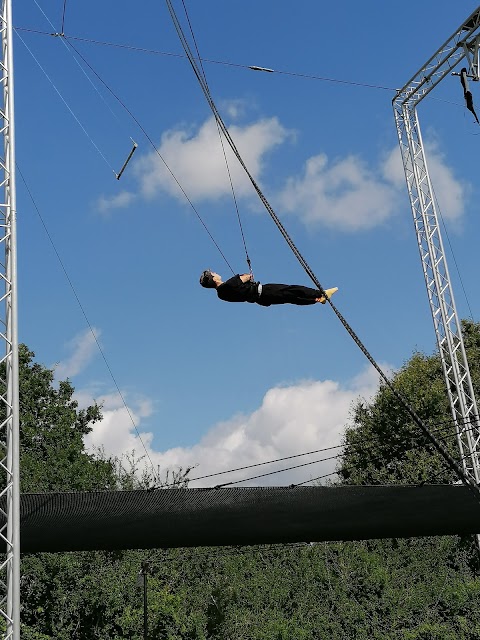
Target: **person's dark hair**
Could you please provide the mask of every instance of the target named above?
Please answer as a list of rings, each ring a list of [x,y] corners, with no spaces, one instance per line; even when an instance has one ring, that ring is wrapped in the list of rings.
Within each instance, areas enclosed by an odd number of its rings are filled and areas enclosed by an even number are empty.
[[[213,278],[212,273],[210,270],[206,270],[201,274],[200,279],[200,283],[202,287],[209,288],[216,288],[216,284]]]

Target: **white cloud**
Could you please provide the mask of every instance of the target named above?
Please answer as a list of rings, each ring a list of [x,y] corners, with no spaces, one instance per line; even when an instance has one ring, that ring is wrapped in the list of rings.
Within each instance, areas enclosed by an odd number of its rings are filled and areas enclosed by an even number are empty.
[[[162,136],[158,151],[153,151],[136,159],[133,169],[133,174],[138,183],[138,194],[147,199],[155,198],[161,193],[166,193],[185,203],[186,201],[179,184],[190,199],[197,201],[208,199],[215,200],[232,193],[225,161],[225,151],[236,195],[240,197],[251,196],[254,192],[249,180],[224,138],[222,147],[215,119],[211,117],[197,128],[180,127],[166,131]],[[294,134],[282,126],[276,117],[259,120],[243,126],[231,125],[228,130],[251,174],[259,181],[265,166],[265,157],[267,153],[282,143]],[[137,196],[135,192],[124,191],[111,197],[103,195],[96,201],[96,207],[99,212],[105,214],[115,209],[128,207]],[[230,118],[234,119],[243,114],[245,105],[240,101],[230,101],[223,106]],[[162,158],[168,165],[168,170]]]
[[[100,213],[105,214],[114,209],[123,208],[127,208],[132,202],[135,198],[135,194],[127,191],[123,191],[111,197],[102,195],[98,199],[96,203],[96,208]]]
[[[147,399],[141,398],[135,402],[125,406],[124,402],[125,396],[121,397],[117,392],[95,398],[96,402],[102,406],[103,419],[94,425],[93,430],[85,438],[85,446],[91,450],[103,449],[108,455],[121,457],[134,451],[141,457],[145,452],[144,446],[150,454],[153,433],[142,432],[139,436],[135,428],[139,426],[142,418],[148,417],[153,413],[152,403]],[[88,392],[74,394],[81,407],[91,404],[93,399]],[[135,403],[135,409],[130,405]]]
[[[279,197],[279,204],[285,211],[296,215],[309,227],[323,225],[337,230],[351,232],[373,228],[383,223],[398,209],[399,195],[407,189],[399,148],[395,147],[386,156],[382,166],[370,167],[361,157],[352,155],[329,162],[326,154],[319,154],[308,159],[302,176],[289,178],[285,187]],[[448,219],[457,221],[463,214],[468,193],[468,187],[456,178],[436,143],[430,141],[426,146],[427,160],[434,190],[439,200],[443,216]]]
[[[248,109],[248,104],[243,100],[237,99],[225,101],[221,106],[221,111],[226,113],[231,119],[237,119],[240,117],[245,115]]]
[[[383,164],[382,172],[385,179],[398,189],[405,188],[406,190],[406,182],[400,149],[397,145],[391,151],[386,154]]]
[[[432,187],[439,204],[440,210],[444,219],[454,222],[458,222],[464,213],[467,199],[470,193],[470,186],[464,181],[462,181],[455,177],[453,169],[446,164],[445,154],[441,152],[438,145],[434,142],[429,142],[426,146],[428,167],[432,182]]]
[[[325,153],[321,152],[307,159],[301,172],[286,179],[285,185],[274,200],[278,209],[296,216],[310,229],[329,227],[342,232],[353,232],[375,228],[388,221],[405,201],[406,185],[399,147],[396,146],[376,163],[368,162],[361,154],[352,154],[331,160]],[[150,200],[165,192],[185,204],[185,196],[170,171],[175,175],[189,199],[196,202],[207,200],[214,201],[232,194],[224,157],[225,152],[237,197],[253,197],[254,192],[249,180],[225,140],[222,149],[215,120],[212,116],[196,128],[179,127],[167,131],[162,135],[159,152],[168,164],[168,170],[155,150],[137,159],[133,169],[138,195]],[[287,130],[276,117],[259,120],[243,126],[234,124],[228,129],[248,169],[259,184],[265,173],[268,152],[295,136],[293,131]],[[426,144],[427,159],[433,186],[445,219],[459,222],[464,212],[469,190],[468,185],[457,178],[434,137],[430,136]],[[127,207],[137,195],[125,191],[111,198],[102,196],[96,205],[103,214],[119,207]],[[229,101],[223,108],[233,120],[243,111],[243,102]]]
[[[97,341],[101,334],[101,331],[93,327],[76,335],[67,345],[68,349],[73,353],[65,360],[55,365],[55,376],[57,380],[62,380],[66,378],[70,378],[81,372],[90,362],[96,353],[97,345]]]
[[[467,199],[470,192],[469,184],[455,177],[453,169],[447,165],[445,157],[435,140],[429,140],[425,145],[426,159],[434,193],[437,199],[443,218],[452,222],[458,222],[464,213]],[[386,157],[383,169],[384,178],[390,182],[398,189],[406,189],[406,182],[400,150],[397,146]]]
[[[197,466],[190,476],[194,477],[338,445],[348,420],[352,402],[359,397],[370,398],[378,387],[378,374],[370,367],[345,386],[333,381],[305,381],[292,385],[275,387],[267,391],[259,408],[249,415],[239,415],[212,427],[194,446],[173,448],[162,452],[151,450],[152,433],[140,433],[151,461],[163,471]],[[106,453],[119,456],[134,450],[141,456],[144,450],[125,408],[118,402],[105,403],[104,418],[84,440],[88,448],[103,447]],[[193,482],[190,486],[211,486],[222,483],[337,455],[340,449],[329,452],[315,454],[239,472]],[[248,484],[259,485],[281,485],[305,480],[334,472],[337,460],[333,459],[287,472],[253,480]],[[136,420],[141,419],[139,410],[132,412]]]
[[[290,178],[279,198],[280,205],[286,212],[295,214],[308,226],[324,225],[342,231],[355,231],[375,227],[385,221],[395,209],[397,194],[392,185],[386,182],[359,157],[351,155],[329,164],[326,154],[319,154],[308,159],[302,176]]]
[[[159,151],[173,173],[178,179],[189,197],[195,200],[216,199],[231,193],[231,189],[226,168],[225,161],[216,123],[213,117],[203,123],[197,131],[193,132],[182,129],[171,130],[163,133]],[[229,132],[252,175],[257,179],[261,177],[265,154],[284,141],[290,133],[279,123],[278,118],[269,118],[244,126],[231,125]],[[139,180],[142,195],[147,198],[153,198],[160,192],[166,192],[184,202],[185,197],[158,154],[154,151],[137,161],[135,172]],[[234,156],[228,144],[223,141],[236,194],[242,196],[252,193],[252,188],[243,170]]]

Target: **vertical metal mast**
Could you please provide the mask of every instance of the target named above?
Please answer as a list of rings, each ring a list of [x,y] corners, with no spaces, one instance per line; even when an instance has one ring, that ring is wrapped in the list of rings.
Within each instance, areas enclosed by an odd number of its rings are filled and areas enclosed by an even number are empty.
[[[472,14],[394,97],[393,105],[397,129],[422,265],[441,359],[462,462],[465,474],[480,483],[479,445],[480,441],[480,421],[458,316],[456,309],[439,226],[434,196],[431,183],[416,109],[421,100],[462,61],[466,60],[469,76],[473,80],[479,81],[479,76],[480,6]],[[480,540],[477,535],[477,545]]]
[[[20,505],[19,442],[19,400],[17,298],[16,243],[16,215],[14,117],[12,30],[12,15],[11,0],[0,0],[0,24],[2,43],[2,58],[0,62],[0,76],[3,87],[3,101],[0,105],[0,121],[4,144],[4,156],[0,158],[0,200],[0,245],[3,245],[4,259],[0,258],[0,339],[5,345],[4,354],[0,361],[5,370],[5,380],[1,381],[0,410],[1,421],[0,438],[0,497],[6,497],[6,524],[0,531],[1,540],[5,543],[6,553],[0,568],[0,613],[6,624],[5,640],[20,640]]]

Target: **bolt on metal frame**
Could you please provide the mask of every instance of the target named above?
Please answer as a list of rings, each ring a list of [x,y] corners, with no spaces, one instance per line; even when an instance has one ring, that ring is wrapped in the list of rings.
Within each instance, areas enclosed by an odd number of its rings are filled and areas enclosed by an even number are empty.
[[[459,447],[464,473],[478,484],[480,480],[479,447],[480,439],[480,421],[461,330],[461,325],[457,313],[440,230],[433,190],[428,170],[417,111],[417,107],[423,98],[463,60],[467,61],[469,77],[475,81],[479,79],[480,8],[479,6],[444,44],[393,98],[393,106],[400,147],[429,301]],[[477,543],[480,549],[480,539],[477,535]]]
[[[12,29],[12,15],[11,0],[0,0],[0,25],[2,48],[2,57],[0,61],[0,80],[3,90],[0,100],[0,129],[3,136],[3,153],[0,157],[0,248],[0,284],[0,341],[4,346],[4,351],[0,358],[0,364],[5,376],[0,382],[0,498],[6,498],[5,524],[0,530],[0,539],[7,549],[0,565],[0,619],[6,626],[5,640],[20,640],[20,485],[19,462],[19,388],[17,300],[15,164]]]

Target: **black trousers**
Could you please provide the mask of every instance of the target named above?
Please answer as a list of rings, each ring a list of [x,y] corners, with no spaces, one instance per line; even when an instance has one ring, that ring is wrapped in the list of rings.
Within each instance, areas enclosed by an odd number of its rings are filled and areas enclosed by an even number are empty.
[[[262,306],[267,306],[281,304],[310,305],[315,303],[316,299],[322,296],[321,292],[315,289],[299,285],[274,284],[271,283],[262,285],[262,291],[256,303]]]

